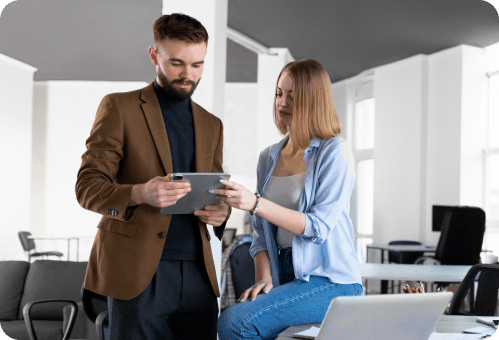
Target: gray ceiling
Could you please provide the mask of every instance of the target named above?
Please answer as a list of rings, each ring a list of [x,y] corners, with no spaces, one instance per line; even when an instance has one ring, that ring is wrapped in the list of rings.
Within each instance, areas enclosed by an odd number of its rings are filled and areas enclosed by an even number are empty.
[[[417,54],[429,54],[461,44],[483,47],[499,41],[499,17],[493,6],[482,0],[364,0],[305,1],[300,0],[229,0],[228,25],[269,47],[288,47],[295,59],[313,58],[319,61],[326,67],[333,82],[353,76],[364,70],[405,58]],[[7,55],[37,67],[36,80],[86,80],[151,81],[155,75],[147,56],[147,49],[152,43],[152,24],[161,14],[162,0],[19,0],[8,4],[0,18],[0,53]],[[227,82],[256,82],[257,55],[228,40],[227,51]]]

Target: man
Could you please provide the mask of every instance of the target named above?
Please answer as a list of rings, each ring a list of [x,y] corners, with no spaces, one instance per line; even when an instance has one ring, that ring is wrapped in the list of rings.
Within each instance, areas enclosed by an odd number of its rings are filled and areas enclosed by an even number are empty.
[[[213,225],[216,237],[221,238],[230,211],[224,203],[205,207],[205,211],[197,211],[192,215],[160,215],[160,208],[172,205],[191,190],[188,183],[170,182],[171,172],[222,172],[223,127],[220,120],[206,111],[190,99],[202,75],[208,40],[208,35],[202,24],[187,15],[173,14],[160,17],[153,25],[154,47],[149,47],[149,58],[156,68],[157,80],[144,88],[136,91],[106,95],[100,104],[78,175],[76,186],[76,195],[82,207],[103,215],[91,252],[84,284],[85,288],[108,297],[110,320],[109,339],[216,339],[216,325],[218,313],[217,298],[219,292],[206,223]]]

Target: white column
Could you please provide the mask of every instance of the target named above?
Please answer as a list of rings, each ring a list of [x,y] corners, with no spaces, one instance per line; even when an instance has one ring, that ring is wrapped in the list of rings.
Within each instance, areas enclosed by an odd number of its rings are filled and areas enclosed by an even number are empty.
[[[271,53],[275,53],[275,55],[267,54],[258,54],[258,103],[256,116],[257,122],[257,132],[256,139],[258,147],[258,152],[262,151],[266,147],[279,141],[282,137],[275,126],[273,118],[273,109],[277,79],[283,67],[290,62],[295,61],[288,48],[270,48]]]
[[[440,233],[431,231],[431,205],[458,205],[483,206],[483,150],[486,145],[488,80],[486,75],[487,67],[487,57],[485,49],[462,45],[429,56],[429,79],[427,165],[426,199],[427,205],[425,236],[426,243],[437,244]]]
[[[0,54],[0,140],[2,165],[0,169],[0,214],[2,218],[0,244],[0,260],[28,260],[23,253],[17,233],[21,231],[30,231],[30,210],[32,135],[32,115],[33,83],[34,73],[37,69],[31,66],[4,55]]]
[[[419,55],[413,57],[382,66],[375,69],[375,81],[374,92],[376,103],[375,142],[374,159],[374,239],[378,241],[387,241],[399,239],[408,240],[420,240],[422,220],[421,211],[424,206],[423,200],[425,160],[423,147],[426,136],[425,111],[426,56]]]
[[[182,13],[190,16],[198,20],[207,30],[209,37],[203,75],[200,83],[193,96],[193,100],[208,111],[224,121],[224,117],[226,70],[226,38],[227,24],[228,0],[195,0],[183,1],[163,0],[163,14]]]

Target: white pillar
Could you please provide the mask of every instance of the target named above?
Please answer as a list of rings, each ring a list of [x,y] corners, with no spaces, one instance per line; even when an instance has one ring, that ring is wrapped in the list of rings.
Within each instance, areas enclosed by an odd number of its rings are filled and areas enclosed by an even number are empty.
[[[256,139],[258,147],[258,152],[262,151],[266,147],[279,141],[282,137],[275,126],[273,118],[273,109],[275,94],[275,89],[279,74],[284,66],[290,62],[295,61],[288,48],[271,48],[270,51],[275,54],[258,54],[258,89],[257,124],[257,134]]]
[[[0,213],[2,217],[0,244],[0,260],[28,260],[23,253],[17,233],[21,231],[30,231],[30,211],[32,136],[32,115],[33,83],[34,73],[37,69],[31,66],[4,55],[0,54],[0,138],[2,166],[0,170]]]
[[[226,51],[228,4],[228,0],[195,0],[183,1],[163,0],[163,14],[182,13],[190,16],[198,20],[207,30],[209,37],[207,51],[202,79],[193,96],[193,100],[208,111],[224,121],[224,117],[226,70]]]
[[[425,239],[426,243],[437,244],[440,233],[431,231],[431,205],[466,205],[483,207],[483,150],[486,146],[488,85],[487,70],[487,54],[485,49],[462,45],[433,54],[429,58],[429,78],[428,133],[426,199],[427,205]]]

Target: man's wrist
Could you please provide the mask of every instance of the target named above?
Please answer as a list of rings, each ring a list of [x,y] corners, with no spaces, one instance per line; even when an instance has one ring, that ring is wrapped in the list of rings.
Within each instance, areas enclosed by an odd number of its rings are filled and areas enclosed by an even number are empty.
[[[130,200],[128,206],[134,206],[143,203],[142,196],[142,186],[141,184],[137,184],[132,187]]]

